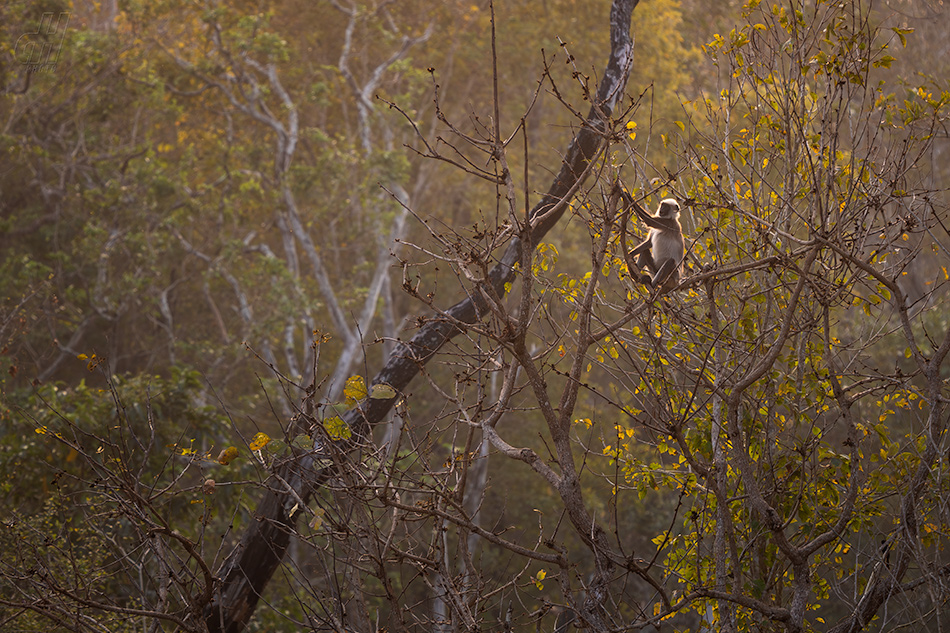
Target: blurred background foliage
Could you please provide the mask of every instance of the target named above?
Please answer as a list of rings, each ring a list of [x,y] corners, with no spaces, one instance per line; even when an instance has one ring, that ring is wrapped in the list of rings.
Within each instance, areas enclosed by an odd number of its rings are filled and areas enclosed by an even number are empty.
[[[402,271],[388,263],[381,282],[376,260],[401,247],[390,238],[434,248],[425,224],[474,235],[497,220],[497,191],[447,164],[424,160],[413,124],[430,140],[447,131],[442,118],[477,136],[492,125],[491,14],[483,1],[407,0],[398,3],[122,1],[9,0],[0,7],[0,409],[0,494],[20,521],[1,534],[5,552],[26,539],[55,567],[77,564],[77,573],[110,573],[149,530],[172,524],[197,543],[210,525],[209,559],[247,521],[252,505],[241,484],[263,481],[267,459],[253,457],[247,439],[260,430],[276,437],[308,385],[334,400],[328,377],[348,343],[336,319],[355,319],[370,296],[372,318],[357,335],[362,349],[342,372],[371,375],[386,354],[386,337],[410,336],[422,307],[401,292]],[[685,222],[690,233],[730,233],[736,218],[710,200],[725,198],[709,162],[696,166],[686,148],[716,137],[721,122],[708,105],[739,70],[724,61],[740,38],[749,8],[734,1],[649,0],[634,12],[635,63],[627,91],[633,101],[630,145],[641,158],[640,184],[673,176],[699,204]],[[502,131],[526,117],[526,146],[513,142],[508,162],[524,167],[530,192],[544,191],[585,105],[580,85],[595,86],[608,48],[607,0],[512,0],[496,4],[499,105]],[[683,478],[654,437],[639,446],[609,425],[577,433],[594,453],[615,458],[591,464],[591,511],[639,528],[622,537],[630,551],[648,551],[680,502]],[[874,22],[896,28],[889,61],[868,75],[897,117],[946,94],[950,29],[943,3],[897,1],[875,5]],[[560,503],[548,487],[515,465],[492,472],[482,523],[501,533],[535,534],[538,513],[556,515]],[[119,460],[137,486],[175,491],[152,499],[158,512],[141,526],[117,525],[110,504],[129,502],[121,477],[95,493],[87,485],[103,475],[81,454]],[[418,446],[428,447],[432,464],[451,458],[458,445],[438,394],[421,387],[411,396]],[[592,233],[575,217],[547,237],[559,254],[549,285],[556,288],[589,270]],[[916,424],[899,391],[865,410],[868,419],[890,410],[888,429],[879,431],[884,446]],[[437,305],[450,306],[462,294],[456,271],[444,266],[419,272]],[[754,229],[740,227],[727,246],[697,239],[695,257],[724,264],[755,238]],[[928,191],[945,191],[950,174],[945,129],[938,126],[927,175]],[[908,296],[925,297],[940,265],[927,248],[907,269]],[[861,364],[914,371],[903,350],[884,339],[862,350]],[[535,410],[525,410],[508,441],[533,444],[543,423]],[[589,379],[620,401],[639,387],[595,369]],[[517,574],[506,552],[488,550],[481,557],[486,576]],[[130,597],[152,590],[123,571],[112,574],[108,591]],[[591,419],[611,419],[615,409],[588,392],[578,407]],[[43,549],[49,536],[73,542],[113,544],[104,550]],[[620,506],[603,482],[625,482],[639,493]],[[292,591],[275,591],[276,613],[303,609]],[[947,328],[947,312],[929,312],[920,328],[939,333]],[[742,305],[734,327],[755,329],[755,306]],[[429,368],[434,381],[451,381],[454,365],[449,360]],[[238,445],[243,457],[228,466],[217,463],[218,450]],[[788,409],[794,394],[787,384],[768,396]],[[797,393],[819,393],[821,379],[809,373]],[[859,321],[841,318],[840,338],[860,330]],[[263,612],[255,627],[281,626],[280,616]],[[49,31],[48,16],[68,15],[68,27]],[[709,429],[702,426],[691,440],[700,454]],[[750,125],[745,149],[765,142]],[[207,479],[218,480],[213,498],[201,489]],[[399,230],[404,199],[413,217]],[[17,569],[17,559],[5,557],[5,570]],[[551,313],[571,309],[552,300]],[[797,358],[782,359],[793,374]],[[914,465],[889,462],[898,472]],[[652,501],[643,496],[667,485]]]

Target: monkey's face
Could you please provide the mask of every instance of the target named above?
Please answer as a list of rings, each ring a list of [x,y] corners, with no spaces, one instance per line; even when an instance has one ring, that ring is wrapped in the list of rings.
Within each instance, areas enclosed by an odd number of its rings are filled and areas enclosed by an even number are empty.
[[[676,219],[680,213],[680,208],[678,202],[674,199],[668,198],[661,201],[657,213],[657,217]]]

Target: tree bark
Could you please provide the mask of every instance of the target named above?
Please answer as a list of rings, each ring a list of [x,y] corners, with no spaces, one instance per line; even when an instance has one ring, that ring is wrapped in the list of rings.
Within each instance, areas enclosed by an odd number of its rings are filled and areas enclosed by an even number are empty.
[[[266,492],[240,542],[224,561],[217,574],[218,584],[204,613],[205,621],[210,632],[239,633],[250,619],[264,589],[282,560],[293,532],[297,515],[328,473],[313,470],[313,459],[309,453],[296,455],[276,468],[277,485]],[[571,143],[558,173],[547,192],[530,212],[531,228],[527,233],[531,249],[561,218],[573,193],[583,181],[590,163],[604,145],[604,133],[609,126],[609,118],[624,93],[633,53],[630,25],[632,13],[640,0],[614,0],[610,13],[611,53],[592,108]],[[398,344],[383,367],[372,380],[372,384],[385,383],[401,392],[445,343],[461,332],[464,325],[476,323],[487,310],[487,305],[478,293],[473,294],[445,311],[446,317],[430,318],[409,341]],[[346,422],[358,437],[368,438],[373,426],[384,419],[396,401],[368,399],[347,414]],[[514,278],[514,264],[520,260],[525,246],[520,238],[514,238],[487,277],[498,296],[504,296],[505,286]]]

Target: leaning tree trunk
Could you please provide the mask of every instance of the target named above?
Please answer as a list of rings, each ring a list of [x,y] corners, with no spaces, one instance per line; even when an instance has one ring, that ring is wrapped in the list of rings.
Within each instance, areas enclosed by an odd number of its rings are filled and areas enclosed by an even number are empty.
[[[281,484],[266,492],[240,542],[224,561],[217,574],[219,585],[215,587],[212,600],[205,610],[206,623],[210,632],[238,633],[251,617],[264,589],[284,556],[299,512],[328,474],[315,468],[310,453],[300,453],[277,466],[275,480]],[[610,116],[624,92],[633,54],[630,26],[632,12],[640,0],[614,0],[610,15],[611,53],[592,108],[571,143],[558,173],[547,192],[530,213],[532,228],[527,234],[531,249],[555,225],[563,214],[572,195],[583,181],[591,161],[602,148]],[[386,383],[401,392],[444,344],[461,331],[461,325],[475,323],[488,309],[478,292],[473,294],[445,311],[447,318],[430,318],[416,335],[396,347],[371,383]],[[358,437],[369,437],[373,426],[383,420],[396,400],[369,399],[347,413],[346,421]],[[487,278],[499,297],[505,294],[505,285],[514,278],[514,264],[521,259],[525,245],[521,239],[514,237]]]

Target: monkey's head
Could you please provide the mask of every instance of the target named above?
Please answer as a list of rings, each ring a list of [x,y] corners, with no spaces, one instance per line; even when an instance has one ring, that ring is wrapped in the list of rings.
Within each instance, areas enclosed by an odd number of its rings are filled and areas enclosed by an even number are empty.
[[[675,219],[679,217],[680,213],[680,207],[678,202],[672,198],[668,198],[661,201],[657,213],[657,217]]]

